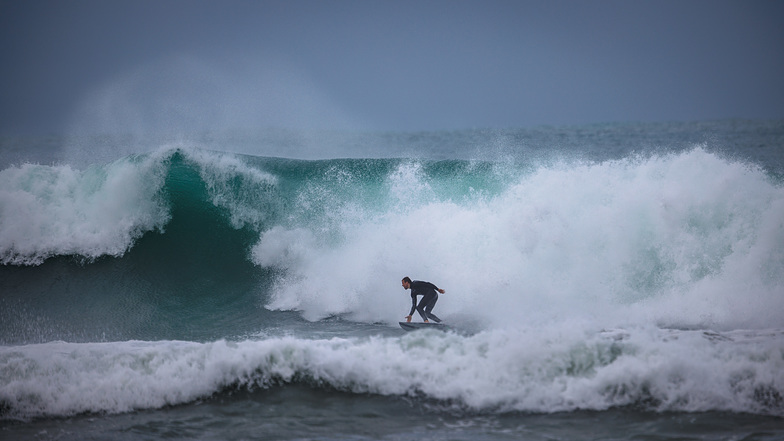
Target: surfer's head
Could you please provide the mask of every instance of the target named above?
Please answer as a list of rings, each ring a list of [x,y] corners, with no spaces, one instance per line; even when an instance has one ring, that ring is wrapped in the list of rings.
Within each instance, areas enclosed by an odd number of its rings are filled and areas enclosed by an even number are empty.
[[[407,290],[408,289],[410,288],[411,280],[409,277],[404,277],[402,280],[402,284],[403,288]]]

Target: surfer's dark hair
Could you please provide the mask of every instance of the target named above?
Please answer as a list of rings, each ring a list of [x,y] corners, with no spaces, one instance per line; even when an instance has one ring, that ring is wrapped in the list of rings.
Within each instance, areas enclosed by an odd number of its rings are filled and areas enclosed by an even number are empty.
[[[413,281],[407,276],[402,279],[403,282],[411,283]]]

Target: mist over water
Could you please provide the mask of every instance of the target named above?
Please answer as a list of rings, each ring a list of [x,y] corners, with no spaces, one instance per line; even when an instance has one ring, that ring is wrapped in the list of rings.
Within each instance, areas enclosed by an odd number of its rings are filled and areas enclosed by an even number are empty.
[[[217,136],[220,144],[220,150],[269,156],[289,156],[280,151],[259,151],[258,137],[267,137],[273,143],[296,144],[302,150],[298,155],[320,155],[326,146],[317,146],[314,131],[352,131],[372,127],[342,109],[338,101],[324,92],[302,71],[280,60],[269,59],[263,64],[248,57],[238,57],[231,62],[231,68],[184,54],[142,64],[129,71],[124,71],[91,88],[75,106],[66,125],[63,155],[69,163],[81,164],[115,160],[126,155],[154,151],[163,143],[214,148]],[[252,146],[245,145],[249,136],[256,141]]]

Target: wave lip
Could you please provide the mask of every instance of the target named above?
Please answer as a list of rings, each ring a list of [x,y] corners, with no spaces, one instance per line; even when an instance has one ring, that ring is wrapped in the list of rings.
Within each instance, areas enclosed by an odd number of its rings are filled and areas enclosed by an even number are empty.
[[[0,265],[39,265],[52,256],[78,256],[91,260],[103,256],[121,257],[147,232],[162,231],[172,218],[178,194],[190,196],[204,187],[204,200],[188,201],[199,204],[192,213],[197,216],[208,216],[210,211],[223,210],[233,228],[240,229],[247,225],[257,229],[276,208],[275,177],[261,170],[248,166],[236,156],[180,147],[164,146],[154,153],[128,156],[105,165],[95,165],[81,171],[68,165],[46,165],[25,164],[0,171]]]
[[[135,240],[148,231],[163,228],[169,218],[168,208],[161,197],[166,168],[164,163],[157,157],[127,157],[103,167],[95,166],[82,171],[74,169],[67,165],[50,166],[27,164],[0,171],[0,263],[16,265],[38,265],[48,258],[57,255],[78,255],[91,259],[105,255],[120,256],[130,248]]]
[[[715,334],[698,331],[639,330],[588,336],[546,334],[531,332],[486,332],[467,337],[454,334],[419,332],[396,338],[382,338],[314,340],[286,337],[254,341],[198,343],[173,341],[69,344],[63,342],[0,349],[0,397],[4,418],[29,418],[94,413],[117,413],[191,402],[233,388],[253,388],[302,382],[351,392],[398,396],[417,396],[452,403],[476,412],[551,412],[633,406],[652,411],[724,411],[784,416],[784,368],[780,355],[784,342],[784,331]]]

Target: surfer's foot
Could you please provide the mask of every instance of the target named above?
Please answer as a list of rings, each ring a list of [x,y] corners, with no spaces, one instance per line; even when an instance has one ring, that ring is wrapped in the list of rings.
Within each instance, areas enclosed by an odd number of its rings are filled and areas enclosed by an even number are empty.
[[[424,323],[429,323],[429,321],[428,320],[424,320]]]

